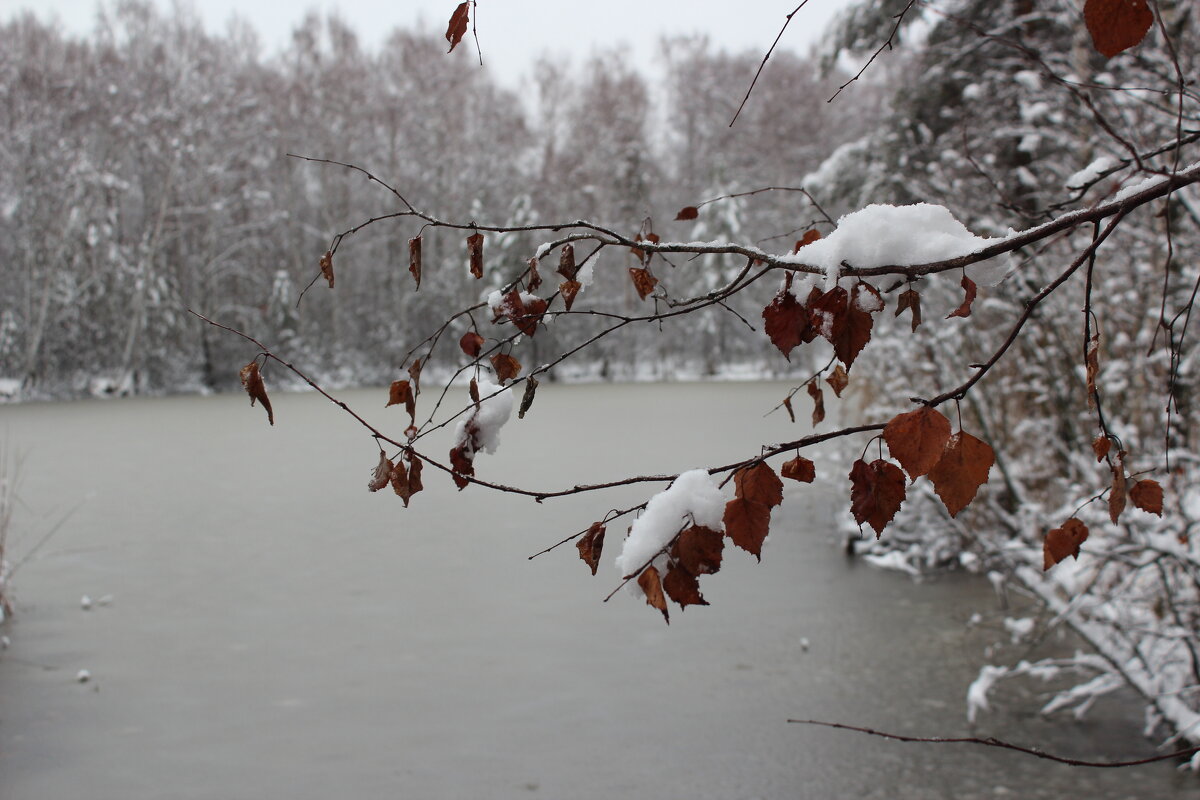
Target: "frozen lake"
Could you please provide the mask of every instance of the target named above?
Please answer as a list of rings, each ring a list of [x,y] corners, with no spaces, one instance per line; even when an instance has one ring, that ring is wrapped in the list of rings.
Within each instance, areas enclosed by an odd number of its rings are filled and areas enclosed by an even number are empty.
[[[831,720],[917,735],[966,735],[965,695],[989,643],[1008,640],[998,625],[966,626],[976,609],[993,619],[997,603],[986,581],[954,575],[923,585],[846,560],[833,537],[829,490],[790,485],[761,562],[729,547],[722,572],[700,582],[711,607],[672,613],[672,624],[624,592],[600,602],[619,581],[611,560],[623,528],[613,525],[599,576],[592,578],[571,545],[529,562],[526,556],[645,496],[646,487],[541,505],[472,487],[458,494],[448,477],[427,468],[426,489],[406,511],[390,491],[369,495],[365,485],[379,454],[357,424],[318,396],[277,394],[275,428],[243,396],[136,400],[0,407],[0,434],[26,454],[12,556],[18,561],[57,520],[79,507],[16,576],[17,620],[6,629],[13,644],[0,655],[0,795],[4,800],[230,798],[937,798],[1200,797],[1197,781],[1164,764],[1124,770],[1081,770],[975,746],[901,744],[838,731],[787,725],[788,717]],[[761,417],[787,390],[782,384],[543,386],[528,417],[508,423],[499,453],[476,460],[479,476],[550,489],[585,481],[722,463],[799,433],[783,414]],[[1039,686],[982,719],[977,731],[1083,758],[1132,757],[1154,753],[1140,734],[1140,706],[1127,697],[1102,705],[1083,723],[1038,718]],[[403,414],[378,391],[345,393],[355,407],[398,432]],[[843,491],[845,464],[817,463]],[[80,596],[112,601],[83,610]]]

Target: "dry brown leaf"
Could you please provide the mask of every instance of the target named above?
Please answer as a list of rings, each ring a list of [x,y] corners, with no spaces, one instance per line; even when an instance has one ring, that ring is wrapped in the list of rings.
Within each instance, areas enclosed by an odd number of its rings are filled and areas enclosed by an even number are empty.
[[[422,473],[423,465],[420,459],[415,456],[410,456],[409,460],[410,462],[408,472],[409,494],[414,495],[423,490]]]
[[[1138,44],[1143,40],[1153,23],[1154,16],[1145,0],[1087,0],[1084,7],[1084,20],[1096,50],[1106,57],[1110,58]]]
[[[389,481],[395,494],[401,498],[405,507],[408,507],[409,502],[412,492],[407,470],[402,459],[398,459],[393,465],[389,474]]]
[[[566,310],[570,311],[577,295],[581,288],[581,284],[577,281],[569,280],[560,284],[559,289],[560,293],[563,298]]]
[[[602,551],[606,528],[601,522],[596,522],[591,525],[586,533],[576,544],[580,557],[589,567],[593,576],[596,574]]]
[[[680,210],[675,218],[676,221],[682,221],[693,220],[698,217],[698,208],[694,206],[686,206]]]
[[[1087,395],[1087,401],[1090,409],[1096,409],[1097,388],[1096,380],[1099,372],[1099,355],[1100,335],[1098,329],[1090,338],[1086,349],[1085,360]]]
[[[794,459],[788,461],[783,464],[781,470],[781,476],[804,483],[812,483],[815,479],[815,466],[814,462],[806,458],[797,455]]]
[[[911,329],[914,333],[922,321],[921,315],[920,296],[916,291],[910,288],[899,295],[897,308],[895,314],[897,317],[906,309],[910,310],[911,314]]]
[[[389,407],[393,405],[404,404],[407,412],[409,413],[411,421],[415,424],[415,398],[409,380],[400,380],[392,383],[389,390],[389,400],[385,407]]]
[[[535,293],[541,285],[542,281],[538,268],[539,260],[535,257],[529,259],[528,266],[529,273],[528,282],[528,290]]]
[[[965,318],[971,316],[972,306],[977,294],[977,286],[971,279],[964,275],[961,282],[961,285],[965,292],[965,298],[961,305],[956,309],[947,315],[947,319],[956,317]]]
[[[480,395],[476,378],[472,377],[469,383],[469,396],[478,411],[480,403]]]
[[[782,404],[789,416],[791,422],[795,424],[795,415],[791,400],[791,395],[784,397]]]
[[[473,277],[480,280],[483,276],[483,250],[484,238],[482,234],[475,233],[467,238],[470,271]]]
[[[420,392],[420,376],[424,365],[421,359],[417,358],[408,368],[408,373],[412,379],[414,396],[419,396]]]
[[[995,458],[993,449],[985,442],[969,434],[961,431],[950,438],[940,459],[928,474],[936,492],[943,501],[953,518],[974,499],[979,487],[986,483]]]
[[[372,477],[368,484],[369,491],[375,492],[388,485],[394,464],[387,457],[381,449],[379,462],[373,470]]]
[[[469,331],[464,334],[460,340],[460,347],[466,355],[472,358],[478,358],[484,344],[484,338],[474,331]]]
[[[445,36],[450,46],[447,52],[451,52],[461,41],[467,30],[470,1],[466,0],[458,5],[450,18]]]
[[[498,381],[502,384],[518,376],[521,369],[521,363],[510,355],[501,353],[493,356],[490,360],[493,367],[496,373]]]
[[[1077,559],[1082,544],[1088,537],[1088,529],[1081,521],[1075,518],[1071,518],[1065,522],[1061,528],[1052,529],[1045,537],[1043,545],[1044,565],[1044,571],[1049,569],[1055,564],[1070,556]]]
[[[672,549],[672,557],[678,560],[686,570],[694,575],[711,574],[719,571],[723,556],[724,540],[722,532],[701,526],[692,526],[681,533]]]
[[[271,404],[265,389],[265,385],[257,361],[253,361],[242,367],[239,373],[242,385],[250,397],[252,407],[256,401],[260,402],[268,416],[269,423],[273,426],[273,412]]]
[[[661,611],[665,619],[669,625],[669,615],[658,570],[651,566],[644,570],[638,578],[638,584],[645,594],[647,604]]]
[[[1127,481],[1123,461],[1125,453],[1121,451],[1111,464],[1112,482],[1108,500],[1110,520],[1116,524],[1127,503]]]
[[[1157,481],[1150,479],[1142,479],[1135,483],[1129,492],[1129,498],[1136,507],[1146,512],[1161,516],[1163,515],[1163,489]]]
[[[885,460],[879,459],[869,464],[860,458],[853,463],[849,477],[851,484],[851,510],[854,518],[859,525],[868,524],[876,531],[877,538],[899,510],[906,496],[904,472],[898,467]]]
[[[539,384],[536,378],[531,376],[526,379],[526,383],[522,398],[519,407],[518,419],[523,419],[534,401],[536,391]]]
[[[654,290],[659,281],[645,269],[639,268],[630,268],[629,272],[640,299],[645,300]]]
[[[807,383],[807,391],[814,403],[814,408],[812,414],[812,424],[814,428],[821,423],[825,418],[825,414],[823,398],[823,392],[815,378]]]
[[[570,244],[564,244],[560,251],[559,264],[557,272],[568,281],[574,281],[578,273],[578,268],[575,262],[574,247]]]
[[[416,290],[419,290],[422,273],[422,236],[418,236],[408,240],[410,261],[409,270],[415,280],[416,286]]]
[[[809,324],[808,314],[792,293],[786,289],[780,291],[763,310],[764,331],[768,337],[784,356],[790,360],[790,352],[802,342],[802,337]]]
[[[793,252],[793,254],[797,252],[803,247],[816,241],[821,238],[821,233],[815,229],[810,229],[804,233],[801,239],[796,242]]]
[[[684,569],[680,564],[676,563],[670,567],[662,585],[667,595],[684,609],[689,605],[708,605],[699,591],[697,576]]]
[[[724,514],[725,531],[734,544],[761,559],[761,547],[769,531],[771,510],[769,506],[764,503],[742,498],[736,498],[727,503]]]
[[[461,444],[451,450],[449,456],[452,469],[452,478],[460,491],[470,484],[468,477],[474,477],[473,458]]]
[[[735,496],[765,504],[769,509],[781,504],[783,500],[783,484],[772,468],[763,461],[741,469],[734,473]]]
[[[1092,448],[1098,463],[1103,461],[1109,452],[1111,447],[1111,441],[1105,436],[1100,436],[1093,439]]]
[[[848,384],[848,376],[845,369],[841,364],[837,364],[832,372],[826,379],[827,382],[835,392],[835,396],[840,398],[842,393]]]
[[[940,459],[951,434],[951,427],[948,419],[933,407],[923,406],[917,410],[896,416],[884,427],[883,438],[891,453],[913,480],[928,473]]]
[[[332,261],[333,255],[331,251],[326,251],[321,257],[319,261],[319,265],[322,276],[327,280],[329,288],[334,288],[335,278]]]

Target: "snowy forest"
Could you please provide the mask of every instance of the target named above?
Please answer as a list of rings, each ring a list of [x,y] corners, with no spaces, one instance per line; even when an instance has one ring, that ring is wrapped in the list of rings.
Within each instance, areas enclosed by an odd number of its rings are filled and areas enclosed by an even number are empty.
[[[234,387],[247,342],[187,312],[191,308],[300,369],[272,371],[273,385],[388,385],[412,418],[407,437],[370,430],[380,459],[370,489],[392,487],[408,506],[423,465],[446,471],[466,491],[517,491],[473,463],[512,411],[510,353],[543,379],[756,375],[784,377],[796,386],[779,404],[821,432],[780,446],[747,441],[745,462],[629,481],[671,485],[634,508],[609,513],[574,536],[594,575],[605,526],[627,515],[633,526],[617,564],[655,608],[704,604],[695,579],[716,571],[701,532],[684,555],[681,518],[756,555],[783,492],[767,458],[789,456],[781,477],[812,482],[802,449],[836,439],[844,457],[828,480],[850,497],[844,525],[876,562],[913,572],[970,569],[1037,603],[1042,613],[1012,623],[1013,638],[1035,641],[1067,628],[1087,646],[1073,657],[985,665],[966,699],[971,720],[987,712],[994,687],[1005,679],[1067,679],[1042,710],[1085,714],[1098,698],[1125,687],[1145,701],[1147,734],[1176,746],[1200,743],[1200,561],[1191,538],[1200,522],[1200,412],[1192,315],[1200,281],[1200,94],[1200,16],[1191,0],[1107,2],[1148,15],[1133,42],[1107,43],[1071,0],[866,1],[852,5],[809,58],[775,52],[737,112],[763,53],[725,53],[702,39],[664,39],[660,80],[635,72],[616,54],[598,54],[574,66],[540,62],[528,97],[499,88],[471,58],[447,58],[441,32],[397,30],[378,52],[366,52],[335,18],[309,17],[285,53],[265,61],[248,29],[214,37],[186,15],[167,18],[136,2],[115,5],[92,37],[79,42],[26,17],[0,28],[4,124],[0,177],[0,374],[9,395],[32,398],[218,390]],[[413,408],[424,361],[426,398],[468,357],[479,374],[484,340],[458,310],[481,306],[509,327],[494,338],[492,372],[473,383],[448,467],[415,447],[429,429]],[[940,454],[969,440],[988,453],[962,461],[980,479],[937,477]],[[946,426],[932,456],[913,444],[912,424]],[[542,300],[535,258],[565,277],[560,293]],[[242,384],[272,413],[256,360],[242,370]],[[849,388],[852,410],[825,422],[824,397]],[[737,488],[728,507],[713,476],[724,473]],[[557,493],[521,490],[541,502]]]

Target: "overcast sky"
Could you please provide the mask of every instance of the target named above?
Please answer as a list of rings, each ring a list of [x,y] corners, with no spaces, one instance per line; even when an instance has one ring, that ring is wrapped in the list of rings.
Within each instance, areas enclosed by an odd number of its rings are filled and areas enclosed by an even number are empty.
[[[658,37],[665,33],[706,33],[714,43],[734,51],[748,48],[764,53],[798,0],[736,0],[732,2],[706,2],[694,0],[600,0],[594,3],[577,0],[480,0],[478,12],[478,29],[485,62],[505,82],[514,86],[534,57],[543,52],[586,55],[594,48],[627,41],[637,64],[643,68],[652,65]],[[269,51],[287,43],[292,28],[309,9],[340,12],[368,46],[377,44],[391,28],[424,22],[441,35],[458,0],[199,0],[185,4],[197,9],[211,30],[221,31],[232,14],[239,14],[257,29]],[[0,0],[0,18],[6,20],[19,11],[30,10],[45,20],[55,16],[69,31],[82,34],[91,30],[98,0]],[[810,0],[793,21],[780,46],[803,53],[835,12],[849,4],[849,0]],[[163,9],[171,7],[171,0],[153,0]]]

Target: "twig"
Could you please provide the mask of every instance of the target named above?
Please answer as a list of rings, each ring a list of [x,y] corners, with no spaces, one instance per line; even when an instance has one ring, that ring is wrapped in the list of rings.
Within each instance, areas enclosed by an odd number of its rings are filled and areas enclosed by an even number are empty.
[[[1043,759],[1072,766],[1094,768],[1123,768],[1186,758],[1200,752],[1200,747],[1191,747],[1160,755],[1139,759],[1105,762],[1084,760],[1055,755],[1036,748],[1020,746],[994,737],[919,737],[890,733],[868,728],[839,723],[811,720],[789,719],[787,723],[818,726],[846,730],[901,742],[943,744],[973,744],[1010,750]]]
[[[807,4],[808,0],[803,0],[800,4],[787,15],[784,23],[772,44],[764,56],[744,97],[730,122],[728,127],[733,127],[750,96],[766,64],[782,37],[793,17]]]

